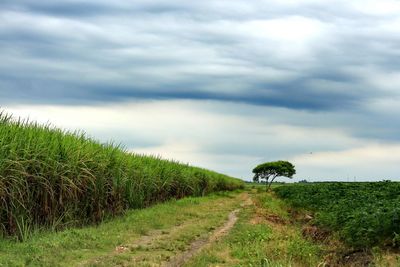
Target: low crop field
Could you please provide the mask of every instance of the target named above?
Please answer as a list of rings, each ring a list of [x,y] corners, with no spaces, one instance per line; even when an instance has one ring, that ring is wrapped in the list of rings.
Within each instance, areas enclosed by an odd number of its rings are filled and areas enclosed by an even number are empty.
[[[359,249],[371,248],[376,246],[398,248],[400,245],[400,183],[392,182],[376,182],[374,183],[325,183],[301,184],[282,186],[278,187],[274,190],[279,197],[283,199],[293,207],[299,209],[305,209],[311,211],[314,217],[312,221],[313,224],[324,230],[337,233],[340,239],[346,244],[351,247]]]

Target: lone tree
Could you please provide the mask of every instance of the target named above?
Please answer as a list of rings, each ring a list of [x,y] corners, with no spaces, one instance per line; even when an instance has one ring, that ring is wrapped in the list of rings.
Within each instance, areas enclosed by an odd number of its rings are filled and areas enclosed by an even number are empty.
[[[255,182],[260,182],[261,178],[266,180],[267,188],[267,192],[270,188],[272,183],[275,179],[277,177],[283,176],[285,177],[292,178],[292,177],[296,172],[295,168],[293,164],[287,161],[277,161],[273,162],[267,162],[259,165],[254,168],[253,171],[254,175],[253,180]],[[272,179],[269,181],[270,177]]]

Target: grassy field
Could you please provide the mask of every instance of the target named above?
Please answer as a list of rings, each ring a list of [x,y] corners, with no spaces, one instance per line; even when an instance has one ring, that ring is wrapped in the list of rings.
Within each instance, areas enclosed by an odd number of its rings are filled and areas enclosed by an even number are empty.
[[[298,225],[292,225],[284,203],[270,195],[248,191],[216,194],[207,197],[187,198],[171,201],[141,210],[130,211],[125,216],[105,222],[96,227],[87,227],[80,229],[71,229],[55,233],[37,233],[24,243],[6,240],[0,241],[0,266],[161,266],[190,248],[192,243],[200,239],[207,240],[201,252],[184,262],[184,266],[314,266],[323,260],[320,246],[304,238]],[[206,238],[226,221],[229,213],[240,208],[238,221],[227,235],[211,242]]]
[[[105,219],[120,214],[129,209],[146,207],[152,204],[174,198],[181,198],[187,196],[202,196],[214,191],[232,190],[243,187],[243,181],[211,171],[153,157],[142,156],[130,153],[118,145],[100,143],[79,132],[71,133],[45,125],[44,126],[19,120],[13,120],[9,115],[0,114],[0,237],[14,237],[22,241],[27,240],[33,231],[54,230],[100,222]]]
[[[378,248],[368,250],[352,250],[334,234],[321,232],[311,224],[313,213],[309,210],[297,209],[278,197],[273,193],[264,193],[265,187],[250,187],[246,190],[213,194],[203,197],[189,197],[178,200],[172,200],[144,209],[130,210],[125,215],[110,219],[97,226],[69,229],[57,232],[36,232],[25,243],[4,239],[0,241],[0,266],[197,266],[269,266],[273,267],[339,266],[400,266],[400,254],[398,250]],[[230,221],[232,214],[236,214],[237,219],[222,235],[220,228]],[[185,259],[180,262],[175,259]]]

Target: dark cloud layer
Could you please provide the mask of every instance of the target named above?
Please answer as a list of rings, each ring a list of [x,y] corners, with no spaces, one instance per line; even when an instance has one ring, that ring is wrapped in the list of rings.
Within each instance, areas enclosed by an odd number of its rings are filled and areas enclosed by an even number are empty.
[[[400,56],[400,6],[394,1],[295,1],[214,1],[192,2],[177,0],[167,2],[159,1],[13,1],[5,0],[0,2],[0,104],[19,103],[60,104],[69,105],[124,102],[134,99],[189,99],[244,103],[251,105],[279,107],[295,110],[347,113],[348,117],[356,118],[357,134],[375,138],[395,139],[400,127],[389,123],[396,119],[394,114],[370,108],[375,102],[400,101],[400,67],[398,63]],[[339,125],[352,126],[342,116]],[[368,129],[367,124],[380,129],[379,131]]]
[[[35,102],[54,102],[62,95],[67,102],[120,101],[130,98],[157,98],[210,99],[242,102],[259,105],[281,106],[293,109],[304,109],[317,110],[352,108],[362,102],[378,96],[387,96],[397,93],[381,89],[385,85],[371,84],[361,68],[366,65],[374,72],[397,71],[397,62],[399,55],[399,34],[394,28],[399,22],[395,15],[368,14],[339,1],[333,9],[330,3],[306,2],[293,5],[288,3],[249,3],[242,1],[210,1],[200,5],[183,1],[162,2],[154,1],[88,1],[3,1],[0,5],[0,33],[2,88],[2,101],[11,101],[19,96],[8,92],[17,90]],[[37,94],[38,87],[43,94]]]

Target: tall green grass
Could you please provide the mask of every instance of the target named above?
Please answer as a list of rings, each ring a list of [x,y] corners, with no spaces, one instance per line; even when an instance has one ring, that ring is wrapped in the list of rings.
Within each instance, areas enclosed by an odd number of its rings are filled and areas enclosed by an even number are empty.
[[[0,113],[0,236],[14,236],[24,240],[35,227],[57,229],[69,225],[74,226],[100,222],[105,218],[119,214],[127,209],[144,207],[173,198],[180,198],[191,195],[200,196],[214,191],[231,190],[243,187],[242,181],[222,174],[172,161],[163,160],[156,157],[137,155],[129,152],[117,145],[100,143],[79,132],[67,132],[50,126],[13,119],[5,113]]]

